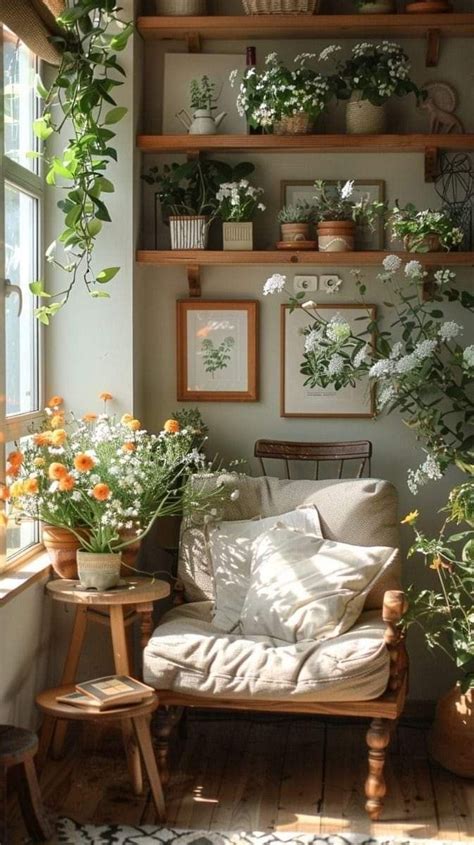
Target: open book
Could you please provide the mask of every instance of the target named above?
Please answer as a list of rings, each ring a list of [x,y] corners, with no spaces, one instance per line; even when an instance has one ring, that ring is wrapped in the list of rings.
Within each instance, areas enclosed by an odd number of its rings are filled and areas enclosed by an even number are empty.
[[[57,696],[57,701],[80,707],[92,707],[100,711],[135,703],[140,703],[154,695],[155,689],[133,678],[123,675],[112,675],[76,684],[76,691],[63,695]]]

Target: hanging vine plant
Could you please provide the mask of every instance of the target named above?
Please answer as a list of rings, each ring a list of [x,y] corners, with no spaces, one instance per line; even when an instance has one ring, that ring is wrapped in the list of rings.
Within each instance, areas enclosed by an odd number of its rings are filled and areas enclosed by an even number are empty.
[[[125,70],[119,63],[117,54],[124,50],[133,31],[133,23],[122,20],[115,0],[71,0],[57,21],[65,34],[54,39],[62,54],[62,59],[56,78],[49,89],[38,76],[35,89],[44,102],[42,114],[34,123],[34,132],[42,143],[66,130],[70,136],[61,154],[35,153],[46,161],[46,184],[63,188],[65,195],[57,204],[64,214],[64,229],[46,250],[46,260],[67,275],[67,282],[63,290],[53,296],[45,291],[43,281],[35,281],[30,286],[31,293],[45,302],[36,309],[36,316],[44,324],[66,304],[75,285],[81,278],[92,298],[109,298],[108,292],[103,289],[121,270],[115,266],[95,270],[93,266],[93,252],[104,223],[112,222],[104,197],[114,192],[114,185],[106,175],[111,161],[118,161],[117,152],[113,144],[116,133],[113,127],[125,117],[127,108],[117,105],[113,90],[124,83]]]

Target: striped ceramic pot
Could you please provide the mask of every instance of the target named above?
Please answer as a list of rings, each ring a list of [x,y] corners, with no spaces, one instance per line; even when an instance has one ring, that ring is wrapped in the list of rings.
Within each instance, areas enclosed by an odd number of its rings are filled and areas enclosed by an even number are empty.
[[[207,217],[202,215],[192,215],[188,216],[170,216],[169,220],[170,226],[171,244],[171,248],[176,250],[197,249],[206,249],[208,240],[209,225],[209,221]]]

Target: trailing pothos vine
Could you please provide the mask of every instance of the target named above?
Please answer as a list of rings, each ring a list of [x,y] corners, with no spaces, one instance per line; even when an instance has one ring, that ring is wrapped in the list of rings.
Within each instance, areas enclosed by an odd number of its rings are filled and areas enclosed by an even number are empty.
[[[62,54],[62,59],[56,78],[48,89],[37,76],[35,89],[44,102],[43,114],[34,122],[34,132],[41,142],[46,142],[54,134],[67,133],[68,139],[62,153],[51,155],[47,151],[35,154],[41,156],[46,164],[46,183],[63,188],[65,195],[57,204],[64,214],[64,229],[46,250],[46,260],[68,275],[65,288],[53,296],[45,291],[43,281],[35,281],[30,286],[31,292],[45,302],[36,309],[36,316],[44,324],[66,304],[75,285],[81,278],[92,298],[108,298],[109,294],[102,288],[116,276],[121,268],[113,266],[97,270],[93,268],[93,251],[104,222],[112,221],[103,196],[114,192],[114,186],[106,174],[111,161],[117,161],[117,152],[112,142],[116,135],[113,127],[125,117],[128,109],[117,105],[113,90],[123,84],[124,69],[118,62],[117,53],[124,50],[133,31],[133,24],[120,18],[120,9],[113,0],[70,0],[58,21],[64,34],[54,39]]]

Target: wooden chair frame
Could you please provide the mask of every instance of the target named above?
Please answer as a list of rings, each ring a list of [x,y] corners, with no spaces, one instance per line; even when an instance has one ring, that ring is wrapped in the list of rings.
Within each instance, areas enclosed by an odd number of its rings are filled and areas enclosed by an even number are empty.
[[[267,475],[265,459],[282,460],[285,464],[287,480],[291,478],[290,461],[316,462],[313,480],[319,480],[319,471],[320,463],[333,462],[339,462],[338,479],[342,478],[346,461],[360,460],[360,463],[356,477],[361,478],[366,468],[370,478],[371,472],[372,442],[368,441],[314,442],[279,441],[261,439],[255,442],[254,454],[259,460],[263,475]]]

